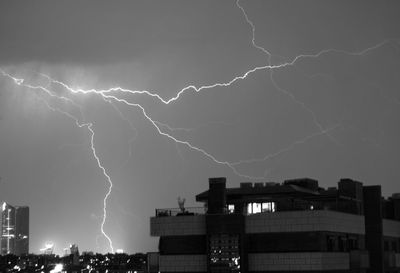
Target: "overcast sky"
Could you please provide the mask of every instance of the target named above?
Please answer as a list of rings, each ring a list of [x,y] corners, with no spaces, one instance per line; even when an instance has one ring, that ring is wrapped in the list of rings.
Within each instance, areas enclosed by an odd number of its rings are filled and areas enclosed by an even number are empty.
[[[107,201],[107,217],[104,228],[112,240],[114,249],[121,248],[130,253],[157,250],[157,240],[149,237],[149,219],[157,208],[177,207],[177,196],[186,197],[186,206],[197,206],[193,196],[208,188],[208,177],[225,176],[231,188],[243,181],[278,181],[299,177],[316,178],[322,187],[335,186],[339,178],[350,177],[368,185],[381,184],[386,196],[399,191],[400,171],[400,1],[239,1],[240,7],[234,0],[216,1],[76,1],[6,1],[0,0],[0,67],[4,72],[0,76],[0,199],[15,205],[28,205],[30,209],[30,251],[38,253],[45,241],[54,241],[57,254],[70,243],[77,243],[80,249],[107,252],[111,248],[100,230],[103,213],[103,200],[109,185],[91,150],[91,133],[87,127],[79,127],[76,123],[93,123],[95,152],[115,186]],[[58,84],[50,83],[43,73],[76,89],[106,89],[118,86],[131,90],[146,90],[154,94],[134,94],[118,91],[107,94],[114,97],[107,100],[97,93],[75,94]],[[228,83],[252,69],[274,64],[274,69],[260,69],[227,85],[196,91],[190,87],[169,105],[163,102],[175,97],[185,87]],[[44,86],[56,97],[52,97],[41,89],[33,89],[28,86]],[[20,86],[4,73],[25,80]],[[122,98],[134,106],[114,100]],[[176,143],[173,138],[191,145]],[[276,67],[294,61],[293,65]]]

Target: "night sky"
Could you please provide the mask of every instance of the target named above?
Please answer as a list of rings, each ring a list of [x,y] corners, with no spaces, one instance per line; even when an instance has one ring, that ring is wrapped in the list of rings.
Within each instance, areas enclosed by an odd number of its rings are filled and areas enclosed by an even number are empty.
[[[107,216],[103,229],[112,240],[114,249],[124,249],[127,253],[157,251],[157,239],[149,237],[149,219],[157,208],[178,207],[177,196],[186,198],[186,207],[197,206],[194,196],[207,189],[209,177],[226,176],[230,188],[244,181],[277,181],[299,177],[310,177],[318,180],[322,187],[335,186],[339,178],[352,178],[368,185],[381,184],[384,196],[400,191],[400,1],[318,1],[195,1],[121,1],[95,0],[43,1],[0,0],[0,199],[15,205],[30,206],[30,251],[37,254],[47,240],[54,242],[56,254],[73,242],[81,249],[104,253],[112,250],[100,228],[103,217],[103,200],[110,185],[95,155],[114,184],[107,201]],[[103,91],[118,86],[126,90]],[[95,153],[91,150],[92,130]]]

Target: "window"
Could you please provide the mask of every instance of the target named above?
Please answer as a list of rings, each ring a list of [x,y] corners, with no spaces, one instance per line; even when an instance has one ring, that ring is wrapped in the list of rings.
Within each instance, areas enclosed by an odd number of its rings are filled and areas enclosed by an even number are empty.
[[[385,240],[384,243],[384,251],[389,251],[389,242]]]
[[[261,203],[256,202],[252,203],[248,203],[247,208],[247,214],[252,214],[264,212],[275,212],[276,210],[276,206],[275,202],[263,202]]]
[[[228,204],[228,213],[231,213],[229,214],[234,213],[235,209],[235,205],[233,204]]]
[[[356,237],[349,237],[348,242],[350,250],[354,250],[358,249],[358,241]]]
[[[392,251],[397,252],[397,242],[396,241],[392,241]]]
[[[235,234],[214,234],[209,236],[209,254],[210,272],[231,272],[240,273],[240,262],[239,235]]]
[[[328,236],[327,239],[327,251],[335,251],[336,249],[336,238],[333,236]]]
[[[252,214],[252,203],[249,203],[247,206],[247,214]]]
[[[262,212],[275,212],[275,202],[265,202],[263,203],[262,204]]]
[[[343,237],[339,237],[338,243],[338,247],[339,251],[343,252],[346,251],[347,251],[347,238]]]
[[[257,213],[261,213],[261,207],[262,207],[261,203],[255,203],[251,204],[253,205],[253,214]]]

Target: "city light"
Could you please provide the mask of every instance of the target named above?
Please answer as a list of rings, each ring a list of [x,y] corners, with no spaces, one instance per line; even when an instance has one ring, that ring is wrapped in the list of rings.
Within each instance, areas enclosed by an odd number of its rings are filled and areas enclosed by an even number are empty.
[[[50,241],[46,242],[45,243],[45,247],[40,249],[41,253],[42,251],[43,253],[48,255],[53,254],[54,247],[54,243]]]
[[[47,249],[52,248],[54,247],[54,243],[52,242],[46,242],[45,245],[46,250]]]

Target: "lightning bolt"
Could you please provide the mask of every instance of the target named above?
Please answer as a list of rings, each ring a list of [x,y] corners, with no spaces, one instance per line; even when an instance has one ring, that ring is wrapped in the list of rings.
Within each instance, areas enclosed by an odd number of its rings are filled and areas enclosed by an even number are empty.
[[[241,11],[246,21],[250,26],[252,30],[252,38],[251,42],[252,46],[267,56],[267,64],[263,66],[258,66],[251,69],[240,75],[233,77],[230,81],[213,83],[200,86],[192,85],[188,85],[176,93],[176,95],[168,99],[164,98],[155,92],[146,90],[131,90],[119,86],[106,89],[92,89],[72,88],[67,84],[52,78],[44,74],[39,74],[48,80],[48,85],[44,86],[27,84],[24,79],[18,78],[11,75],[0,69],[1,75],[13,81],[16,85],[34,90],[42,91],[46,94],[56,99],[61,100],[66,103],[70,103],[81,110],[81,106],[72,99],[65,96],[59,95],[49,90],[49,86],[53,84],[61,86],[72,94],[95,94],[100,96],[104,100],[110,103],[122,118],[127,121],[131,128],[136,131],[133,125],[112,102],[123,104],[140,109],[141,113],[154,127],[158,134],[172,141],[177,145],[180,144],[192,150],[200,153],[215,163],[231,169],[234,174],[242,178],[258,180],[264,177],[255,177],[241,173],[237,170],[236,166],[243,164],[248,164],[267,160],[289,151],[297,145],[303,144],[317,136],[326,135],[335,141],[329,133],[341,126],[339,124],[326,129],[319,122],[316,115],[311,108],[301,101],[296,98],[293,93],[280,87],[276,82],[273,76],[274,70],[283,69],[287,67],[294,66],[301,60],[310,58],[315,59],[325,54],[334,53],[338,53],[353,56],[361,56],[392,41],[398,41],[395,39],[389,39],[385,40],[380,43],[357,52],[352,52],[335,49],[325,49],[313,54],[302,54],[295,57],[291,60],[277,64],[272,64],[271,60],[272,54],[263,47],[256,43],[256,29],[254,24],[248,16],[244,8],[240,5],[240,1],[236,0],[236,5]],[[239,81],[244,80],[250,75],[258,71],[269,71],[270,78],[276,89],[284,94],[310,114],[314,123],[318,129],[318,132],[305,137],[276,152],[267,155],[262,158],[251,159],[232,162],[218,159],[210,153],[203,149],[193,145],[188,141],[179,139],[163,131],[162,127],[173,131],[174,129],[168,125],[152,119],[143,106],[138,103],[131,102],[117,95],[126,93],[132,95],[146,95],[166,105],[178,102],[181,96],[188,92],[194,92],[198,93],[202,91],[211,90],[218,87],[229,87]],[[81,122],[79,118],[68,112],[50,105],[47,101],[43,99],[48,108],[63,114],[74,120],[76,125],[80,128],[86,128],[90,134],[90,148],[98,166],[101,170],[108,183],[108,189],[103,200],[103,215],[100,229],[103,236],[107,239],[111,252],[114,252],[112,241],[105,231],[104,227],[107,217],[107,201],[112,191],[113,183],[110,176],[103,165],[96,151],[94,140],[95,134],[92,122]]]
[[[101,231],[103,235],[107,240],[112,253],[114,253],[114,251],[113,244],[111,239],[104,230],[104,226],[106,221],[107,215],[107,201],[112,191],[113,183],[110,176],[107,174],[106,170],[101,163],[101,162],[96,152],[96,150],[94,144],[94,132],[92,128],[93,124],[91,122],[87,127],[91,134],[91,147],[93,155],[95,158],[100,169],[102,170],[103,174],[107,179],[107,181],[109,185],[108,190],[103,200],[103,216],[101,224]]]
[[[134,103],[130,102],[125,99],[108,94],[112,91],[118,90],[122,91],[128,89],[123,89],[119,87],[113,88],[106,90],[100,90],[92,89],[86,90],[78,88],[79,89],[75,89],[64,83],[57,80],[53,79],[48,75],[42,74],[54,84],[60,85],[72,93],[77,94],[81,93],[84,94],[89,94],[93,93],[101,96],[105,101],[112,100],[133,107],[139,108],[146,119],[152,124],[159,134],[171,140],[176,143],[181,144],[187,147],[192,150],[199,152],[214,162],[218,164],[223,165],[231,169],[234,174],[240,177],[248,179],[262,179],[263,177],[252,176],[241,173],[228,161],[220,160],[205,150],[193,145],[187,141],[181,140],[163,131],[160,127],[165,127],[170,129],[174,129],[168,125],[152,119],[143,106],[138,103]],[[151,97],[157,97],[162,98],[157,94]]]
[[[80,128],[87,128],[90,133],[90,148],[99,168],[101,169],[103,174],[106,178],[109,186],[103,201],[103,216],[100,229],[102,234],[108,241],[111,252],[114,252],[114,250],[111,238],[108,236],[104,230],[104,225],[106,220],[107,214],[107,200],[112,191],[113,184],[111,179],[106,170],[102,164],[97,154],[94,144],[94,137],[95,133],[93,129],[93,123],[81,123],[78,118],[68,112],[61,109],[51,106],[44,98],[40,99],[44,102],[47,107],[53,111],[58,112],[62,114],[67,116],[75,121],[76,126]],[[71,103],[76,106],[79,106],[79,110],[82,108],[72,100],[64,96],[58,96],[45,87],[43,86],[37,86],[26,84],[24,79],[14,77],[7,73],[2,69],[0,69],[0,73],[4,76],[12,80],[16,84],[23,87],[35,90],[39,90],[43,91],[48,95],[55,98],[60,99],[66,102]]]
[[[295,141],[286,147],[279,150],[275,152],[269,154],[261,158],[256,158],[244,160],[242,160],[235,162],[230,163],[234,166],[244,164],[248,164],[265,161],[271,159],[291,150],[296,146],[303,144],[314,138],[328,133],[342,126],[341,124],[337,124],[333,126],[323,130],[324,131],[314,133],[303,138]]]

